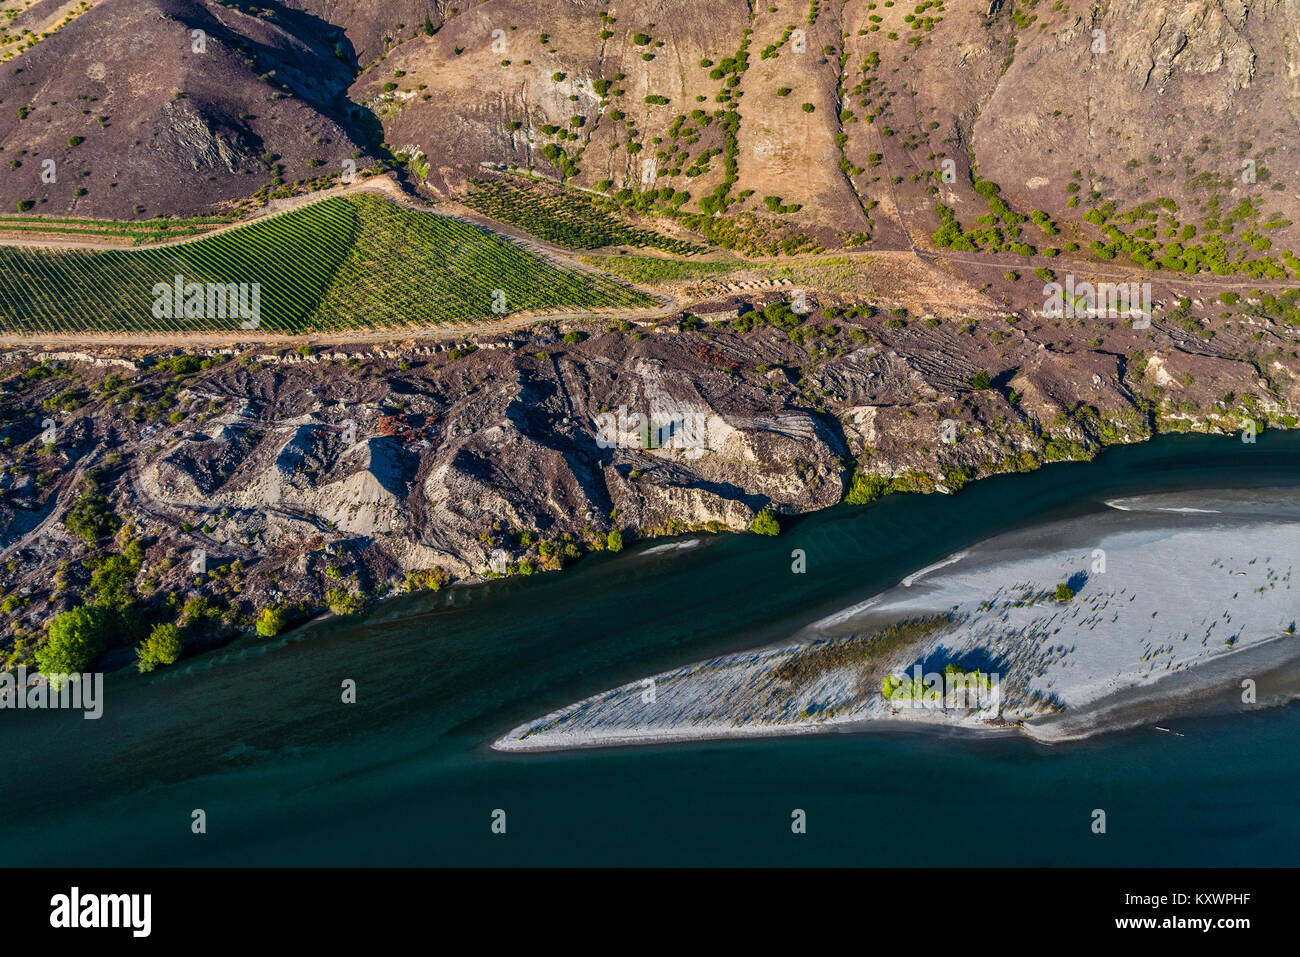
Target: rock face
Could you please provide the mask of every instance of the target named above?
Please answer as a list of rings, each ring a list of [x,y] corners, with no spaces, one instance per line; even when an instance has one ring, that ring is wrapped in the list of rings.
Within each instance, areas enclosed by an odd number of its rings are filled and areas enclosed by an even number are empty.
[[[772,390],[764,377],[741,374],[742,367],[789,354],[775,342],[734,340],[723,367],[712,354],[696,355],[703,338],[609,334],[569,346],[544,329],[536,338],[487,342],[463,359],[426,349],[372,348],[293,359],[216,356],[212,368],[170,385],[176,423],[144,424],[112,395],[159,396],[173,377],[143,367],[124,377],[120,365],[10,355],[14,406],[29,380],[17,368],[56,369],[109,399],[59,424],[57,486],[39,493],[27,478],[7,489],[0,510],[6,556],[27,556],[29,577],[46,582],[59,563],[84,551],[62,522],[92,476],[115,512],[150,546],[145,571],[159,589],[195,590],[189,557],[202,550],[207,568],[263,569],[240,580],[236,610],[292,598],[319,604],[325,592],[340,587],[370,595],[402,582],[405,573],[439,569],[456,579],[487,573],[496,559],[548,569],[606,543],[611,530],[636,537],[692,529],[743,531],[764,505],[786,515],[828,506],[840,500],[852,464],[834,416],[798,406],[794,389]],[[27,429],[14,415],[12,439]]]

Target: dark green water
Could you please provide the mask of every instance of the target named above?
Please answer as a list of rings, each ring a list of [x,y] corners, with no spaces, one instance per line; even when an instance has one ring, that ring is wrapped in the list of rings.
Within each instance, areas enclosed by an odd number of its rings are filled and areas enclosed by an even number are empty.
[[[363,619],[319,624],[271,642],[253,638],[154,675],[110,675],[103,719],[91,722],[69,713],[0,711],[0,743],[8,765],[0,790],[0,864],[820,864],[897,866],[983,864],[1287,865],[1300,857],[1300,707],[1178,722],[1183,738],[1141,730],[1053,749],[1018,739],[982,739],[930,732],[847,734],[535,755],[496,755],[486,744],[516,724],[608,687],[715,653],[773,641],[870,595],[934,560],[995,533],[1098,510],[1105,498],[1164,490],[1300,485],[1300,434],[1268,434],[1253,447],[1229,438],[1180,437],[1107,452],[1097,460],[979,482],[955,496],[897,497],[862,509],[842,506],[792,524],[779,538],[715,536],[693,549],[646,557],[636,550],[588,559],[562,574],[507,581],[386,603]],[[1093,808],[1107,810],[1108,834],[1097,837],[1089,829]],[[808,834],[789,831],[793,808],[808,812]],[[805,549],[809,572],[791,575],[790,552]],[[357,680],[358,704],[341,704],[340,683]],[[189,831],[194,808],[206,810],[208,834]],[[506,810],[508,833],[490,833],[492,811]]]

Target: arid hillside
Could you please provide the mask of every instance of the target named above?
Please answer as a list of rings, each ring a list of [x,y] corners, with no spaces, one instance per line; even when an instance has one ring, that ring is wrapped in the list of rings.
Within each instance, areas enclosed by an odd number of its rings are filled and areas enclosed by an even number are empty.
[[[353,76],[353,52],[342,30],[322,20],[278,6],[263,9],[240,4],[194,3],[183,0],[104,0],[0,67],[0,158],[4,163],[2,201],[4,212],[92,218],[137,219],[211,211],[277,185],[339,172],[345,158],[365,167],[359,113],[350,109],[344,94]]]
[[[1124,258],[1186,272],[1256,259],[1255,278],[1280,278],[1299,242],[1295,139],[1300,68],[1300,8],[1277,0],[1158,2],[1131,0],[926,0],[916,3],[804,0],[771,3],[598,0],[492,0],[475,4],[317,0],[258,6],[184,0],[117,0],[61,5],[45,0],[16,16],[0,76],[0,142],[7,161],[0,208],[49,215],[133,218],[207,213],[235,199],[291,189],[381,157],[437,197],[455,196],[482,165],[507,166],[613,196],[643,212],[707,214],[693,229],[738,249],[876,248],[945,247],[996,254]],[[204,30],[204,52],[193,50],[193,30]],[[54,161],[57,181],[44,182],[45,161]]]
[[[418,168],[435,191],[447,188],[455,169],[482,163],[514,165],[588,189],[669,189],[672,208],[757,217],[767,230],[803,229],[824,246],[872,235],[877,246],[906,246],[910,240],[928,246],[946,205],[966,232],[1028,224],[1014,239],[1038,246],[1122,242],[1105,231],[1116,227],[1134,242],[1222,241],[1228,258],[1296,247],[1296,78],[1300,73],[1300,9],[1274,0],[1166,2],[860,2],[741,3],[513,2],[496,0],[451,14],[436,33],[404,42],[359,78],[350,95],[378,115],[393,148],[426,157]],[[1000,188],[1000,197],[1023,221],[988,210],[991,187],[974,188],[982,180]],[[976,237],[960,245],[991,250],[1007,244]],[[1169,248],[1146,251],[1159,260]]]

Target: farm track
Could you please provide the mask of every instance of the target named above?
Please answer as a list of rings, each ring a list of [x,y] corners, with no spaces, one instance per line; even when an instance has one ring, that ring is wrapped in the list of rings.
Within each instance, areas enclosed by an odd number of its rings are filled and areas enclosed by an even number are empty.
[[[287,343],[330,344],[391,343],[401,341],[458,340],[501,333],[551,322],[580,321],[618,318],[630,321],[651,321],[675,315],[681,308],[676,298],[647,292],[660,297],[666,304],[658,308],[642,310],[578,311],[517,316],[496,322],[479,323],[472,326],[458,326],[417,329],[396,328],[362,332],[284,334],[280,333],[254,335],[245,332],[201,333],[183,336],[155,334],[150,335],[70,333],[63,335],[38,335],[0,334],[0,347],[87,346],[162,346],[175,347],[179,344],[208,346],[213,348],[225,346],[246,347]]]
[[[137,245],[128,241],[108,242],[95,242],[84,240],[64,240],[48,238],[0,238],[0,246],[30,247],[69,250],[110,251],[123,251],[164,249],[189,244],[202,239],[215,237],[231,230],[260,222],[327,199],[352,195],[364,192],[377,192],[406,208],[419,211],[436,211],[431,207],[415,205],[399,185],[388,176],[379,176],[347,186],[331,188],[271,201],[252,216],[226,223],[209,230],[160,242]],[[5,232],[0,221],[0,236]]]

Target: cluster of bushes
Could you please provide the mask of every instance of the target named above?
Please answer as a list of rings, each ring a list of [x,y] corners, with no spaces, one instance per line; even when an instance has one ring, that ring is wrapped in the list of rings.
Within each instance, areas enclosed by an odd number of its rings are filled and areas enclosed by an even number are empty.
[[[796,313],[789,302],[781,300],[769,304],[761,310],[750,310],[742,313],[729,323],[734,331],[743,333],[768,325],[789,332],[802,324],[807,318],[807,314]]]
[[[437,592],[450,583],[451,576],[444,568],[434,567],[429,569],[408,571],[405,576],[404,587],[408,593],[427,591]]]
[[[882,682],[882,694],[889,701],[912,701],[939,700],[945,689],[928,687],[923,681],[915,681],[907,675],[891,675],[886,676]],[[948,689],[960,683],[963,688],[978,692],[992,692],[992,676],[978,669],[966,670],[952,661],[944,667],[943,672]]]
[[[98,475],[93,473],[85,477],[82,495],[76,500],[63,519],[65,527],[71,532],[90,544],[116,532],[121,523],[98,484]]]
[[[800,204],[796,203],[786,204],[782,202],[782,197],[769,195],[764,197],[763,202],[769,211],[781,215],[790,214],[798,211],[802,208]]]
[[[844,500],[847,504],[858,505],[868,504],[886,495],[897,492],[929,492],[934,490],[935,481],[932,476],[919,472],[905,472],[892,478],[887,478],[871,473],[858,471],[854,474]],[[954,469],[945,479],[959,488],[969,478],[964,471]]]
[[[979,218],[980,229],[965,231],[951,208],[941,204],[935,207],[942,226],[931,237],[937,247],[965,251],[1001,252],[1008,251],[1027,257],[1037,255],[1039,250],[1022,239],[1022,225],[1027,218],[1013,210],[999,194],[1001,189],[993,182],[986,180],[976,180],[974,189],[987,200],[989,213]],[[1033,219],[1046,234],[1054,234],[1057,230],[1045,213],[1037,213]],[[1059,251],[1052,249],[1044,253],[1054,255]]]

